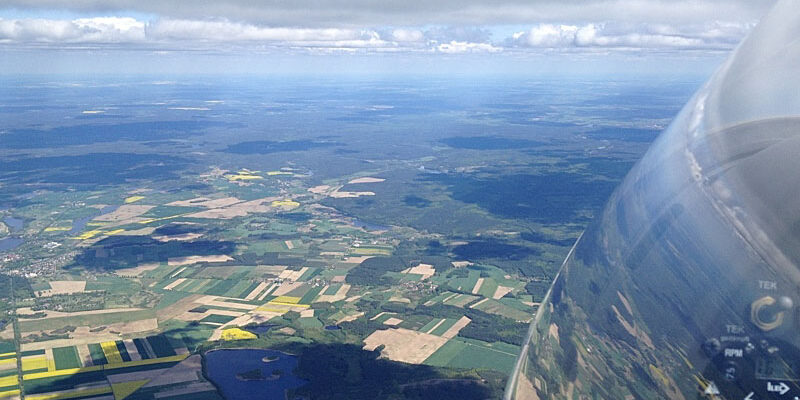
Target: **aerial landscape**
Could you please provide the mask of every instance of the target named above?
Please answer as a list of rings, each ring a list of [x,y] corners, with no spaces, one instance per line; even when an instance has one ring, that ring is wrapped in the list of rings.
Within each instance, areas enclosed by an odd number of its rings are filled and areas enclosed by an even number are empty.
[[[242,38],[186,39],[191,20],[169,20],[170,11],[145,9],[132,17],[66,21],[80,29],[59,28],[51,35],[33,26],[47,18],[69,18],[127,8],[118,6],[52,11],[13,2],[0,15],[0,45],[5,53],[0,76],[0,399],[27,400],[379,399],[501,399],[535,316],[572,246],[599,213],[616,187],[702,83],[720,57],[751,26],[746,24],[688,45],[693,58],[679,67],[672,55],[644,62],[627,41],[617,63],[623,72],[568,51],[549,67],[526,68],[540,64],[540,55],[523,56],[528,45],[545,52],[561,43],[535,44],[536,29],[493,44],[458,41],[487,32],[429,28],[425,40],[399,29],[393,32],[395,51],[415,53],[401,62],[360,49],[363,42],[379,40],[361,31],[356,39],[325,31],[333,39],[292,39],[265,50],[250,40],[271,40],[272,31],[222,20],[201,22]],[[578,30],[561,25],[559,35],[572,34],[574,48]],[[136,19],[163,12],[163,18],[140,24]],[[319,34],[323,28],[298,28],[304,35]],[[489,73],[473,65],[505,65]],[[224,18],[248,18],[232,12]]]
[[[221,85],[200,81],[153,82],[115,80],[107,85],[83,82],[9,82],[2,102],[15,111],[6,115],[2,143],[3,227],[2,255],[5,319],[2,334],[3,397],[23,389],[29,399],[133,393],[125,398],[220,398],[215,386],[201,375],[201,357],[245,357],[214,350],[233,347],[272,349],[300,364],[296,372],[287,366],[270,384],[284,386],[300,396],[335,390],[349,398],[368,398],[389,390],[414,399],[415,382],[444,377],[462,377],[465,391],[498,391],[514,363],[528,323],[570,246],[620,179],[696,83],[688,82],[649,95],[649,103],[638,102],[648,86],[642,82],[573,82],[566,90],[591,93],[560,105],[541,104],[566,86],[533,81],[512,90],[503,80],[482,85],[461,81],[243,81]],[[363,382],[382,369],[395,380],[391,384],[330,386],[341,379]],[[52,97],[52,106],[36,106],[31,98]]]

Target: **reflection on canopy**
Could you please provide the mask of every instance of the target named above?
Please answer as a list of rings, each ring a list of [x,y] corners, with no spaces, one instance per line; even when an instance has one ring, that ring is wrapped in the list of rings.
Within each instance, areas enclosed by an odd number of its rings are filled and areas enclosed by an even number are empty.
[[[529,337],[507,389],[507,399],[563,398],[652,399],[658,398],[795,399],[800,395],[800,234],[800,82],[797,75],[800,58],[800,6],[789,0],[780,2],[691,101],[633,169],[613,195],[601,216],[588,228],[571,251],[529,330]]]

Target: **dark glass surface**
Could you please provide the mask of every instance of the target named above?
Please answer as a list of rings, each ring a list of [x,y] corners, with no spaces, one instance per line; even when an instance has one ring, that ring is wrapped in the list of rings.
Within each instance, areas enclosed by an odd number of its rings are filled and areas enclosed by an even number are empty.
[[[800,9],[791,0],[779,3],[689,103],[614,192],[605,209],[578,240],[536,316],[506,394],[507,398],[699,399],[800,399],[800,240],[800,80],[796,75],[800,61]]]

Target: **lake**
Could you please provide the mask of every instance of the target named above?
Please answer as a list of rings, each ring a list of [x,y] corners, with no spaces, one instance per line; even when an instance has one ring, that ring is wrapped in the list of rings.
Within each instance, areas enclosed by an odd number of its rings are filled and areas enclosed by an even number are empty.
[[[72,225],[72,227],[69,232],[69,234],[76,235],[83,231],[88,222],[97,217],[103,215],[110,213],[116,210],[121,206],[118,205],[110,205],[101,209],[97,214],[75,220]]]
[[[12,250],[22,244],[24,241],[23,239],[12,237],[8,237],[0,240],[0,252]],[[9,227],[9,232],[12,233],[17,232],[23,228],[24,221],[22,219],[14,218],[9,216],[3,219],[3,223]]]
[[[24,242],[22,241],[24,240],[17,238],[7,238],[3,239],[0,239],[0,252],[5,251],[11,250],[17,247]]]
[[[23,226],[24,221],[21,219],[15,218],[10,216],[3,219],[3,222],[10,228],[11,232],[15,232],[21,230]]]
[[[352,225],[356,227],[363,228],[368,231],[386,231],[391,229],[391,227],[364,222],[357,219],[353,219]]]
[[[297,357],[274,350],[256,349],[224,349],[211,351],[205,354],[208,378],[219,388],[225,398],[229,400],[284,400],[286,390],[300,387],[308,383],[292,374],[298,363]],[[261,375],[266,379],[251,380],[243,379],[238,375],[243,374],[251,375],[254,370],[261,370]],[[274,371],[280,371],[280,375],[276,378],[272,376]]]

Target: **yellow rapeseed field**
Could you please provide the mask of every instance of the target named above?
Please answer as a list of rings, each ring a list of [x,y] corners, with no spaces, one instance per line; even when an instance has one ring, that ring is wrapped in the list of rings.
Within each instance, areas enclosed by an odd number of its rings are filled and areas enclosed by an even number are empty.
[[[10,375],[12,376],[0,377],[0,387],[5,387],[14,386],[18,384],[18,376],[16,375]]]
[[[114,400],[122,400],[126,398],[132,394],[137,390],[149,382],[149,380],[135,380],[137,381],[119,382],[121,383],[112,384],[112,389],[114,396]]]
[[[279,296],[274,299],[270,302],[281,303],[285,303],[298,304],[301,299],[300,297],[286,296]]]
[[[263,179],[263,177],[257,175],[243,174],[240,174],[236,175],[225,175],[225,176],[229,181],[250,180],[254,180]]]
[[[48,364],[46,356],[40,356],[36,357],[28,357],[22,359],[22,371],[28,371],[40,369],[44,369],[48,368]]]
[[[106,342],[102,342],[101,347],[106,358],[110,364],[118,363],[122,363],[123,360],[115,342],[113,341]]]
[[[24,381],[46,378],[75,375],[75,374],[95,371],[110,370],[139,366],[182,361],[188,357],[188,354],[179,354],[179,355],[150,359],[146,359],[135,361],[117,363],[78,368],[67,369],[37,373],[32,373],[23,375]]]
[[[80,235],[77,236],[73,238],[75,239],[80,240],[85,240],[90,239],[96,236],[101,234],[103,232],[100,230],[92,230],[85,232]]]
[[[13,389],[15,390],[4,391],[0,392],[0,399],[19,396],[17,395],[21,394],[19,389]]]
[[[50,232],[67,231],[71,230],[71,227],[48,227],[44,229],[44,232]]]
[[[233,340],[237,340],[256,339],[257,335],[239,328],[230,328],[222,331],[221,338],[223,340],[229,341]]]
[[[271,206],[274,207],[296,207],[300,205],[301,204],[297,202],[292,200],[277,200],[271,202]]]

